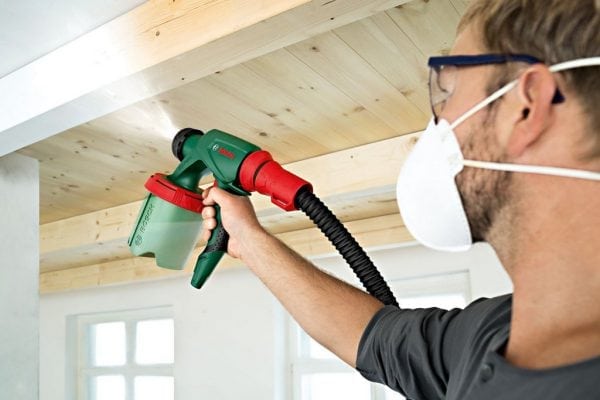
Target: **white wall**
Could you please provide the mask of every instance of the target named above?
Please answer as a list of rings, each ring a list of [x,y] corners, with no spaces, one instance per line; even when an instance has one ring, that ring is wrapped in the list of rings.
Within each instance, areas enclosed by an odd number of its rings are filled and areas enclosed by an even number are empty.
[[[201,291],[191,288],[187,279],[181,279],[45,295],[41,299],[41,400],[69,399],[65,391],[66,345],[66,317],[70,315],[164,305],[172,305],[174,309],[176,334],[175,375],[177,400],[204,398],[214,400],[260,400],[285,398],[288,375],[285,369],[285,323],[278,305],[260,282],[245,269],[216,272]],[[369,253],[389,280],[433,274],[448,271],[470,271],[472,298],[495,295],[510,291],[510,283],[488,246],[476,246],[471,252],[455,254],[435,252],[416,246],[402,248],[380,249]],[[352,279],[352,275],[339,257],[323,257],[316,260],[319,265],[348,279]]]
[[[38,398],[38,369],[39,365],[38,344],[38,331],[39,229],[39,184],[37,160],[15,154],[0,157],[0,350],[0,398],[5,399],[34,400]]]
[[[188,279],[175,279],[156,282],[45,295],[41,296],[40,327],[40,391],[42,400],[60,400],[72,398],[65,389],[67,359],[66,318],[71,315],[169,305],[173,307],[175,322],[176,345],[174,370],[177,399],[267,399],[272,396],[274,361],[273,301],[271,296],[257,279],[244,270],[231,270],[214,274],[204,288],[199,291],[191,287]]]

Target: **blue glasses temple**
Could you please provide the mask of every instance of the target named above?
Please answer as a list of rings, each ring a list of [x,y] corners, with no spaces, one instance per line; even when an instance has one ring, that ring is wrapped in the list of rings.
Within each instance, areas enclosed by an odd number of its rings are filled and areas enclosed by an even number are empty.
[[[524,62],[530,64],[540,63],[542,61],[535,57],[529,55],[521,54],[485,54],[481,55],[465,55],[447,56],[431,57],[428,62],[429,67],[434,67],[447,65],[464,66],[470,66],[490,64],[497,64],[511,62]]]
[[[474,66],[492,64],[498,64],[510,62],[524,62],[530,64],[542,63],[542,61],[535,57],[524,54],[484,54],[480,55],[465,55],[445,56],[429,57],[428,66],[433,68],[447,65],[460,66]],[[553,104],[563,103],[565,99],[561,92],[557,89],[552,100]]]

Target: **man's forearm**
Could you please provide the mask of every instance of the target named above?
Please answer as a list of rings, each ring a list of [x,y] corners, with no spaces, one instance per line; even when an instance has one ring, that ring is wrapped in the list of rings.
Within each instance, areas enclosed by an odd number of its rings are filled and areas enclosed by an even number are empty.
[[[243,246],[242,259],[255,274],[259,277],[310,336],[332,351],[351,366],[355,366],[358,346],[362,334],[366,326],[376,312],[383,307],[382,303],[368,294],[320,270],[271,235],[261,232],[252,243]]]

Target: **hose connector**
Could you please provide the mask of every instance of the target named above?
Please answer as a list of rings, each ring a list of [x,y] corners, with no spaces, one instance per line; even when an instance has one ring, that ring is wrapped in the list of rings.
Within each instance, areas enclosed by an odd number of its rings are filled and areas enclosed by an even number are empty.
[[[260,150],[254,152],[245,158],[241,166],[239,174],[239,180],[243,189],[249,192],[257,191],[262,194],[270,196],[272,203],[287,211],[297,210],[295,202],[296,197],[302,188],[312,192],[312,185],[305,180],[286,170],[278,163],[274,161],[270,153],[266,151]]]

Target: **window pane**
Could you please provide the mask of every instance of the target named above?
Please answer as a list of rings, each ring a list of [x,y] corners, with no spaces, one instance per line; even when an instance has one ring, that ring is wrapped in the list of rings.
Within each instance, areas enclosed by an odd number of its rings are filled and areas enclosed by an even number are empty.
[[[385,387],[385,400],[407,400],[399,393],[394,391],[387,387]]]
[[[93,365],[98,366],[115,366],[124,365],[126,361],[126,345],[125,322],[112,322],[97,324],[92,326],[92,352],[91,357]]]
[[[319,359],[336,359],[335,355],[327,349],[311,338],[305,333],[303,332],[309,340],[309,357]]]
[[[318,373],[303,375],[301,382],[302,400],[329,400],[333,399],[356,400],[370,400],[370,386],[368,382],[357,373]]]
[[[460,308],[464,308],[466,305],[466,301],[465,296],[461,293],[450,293],[446,294],[442,294],[410,297],[404,298],[399,298],[398,301],[401,308],[422,308],[437,307],[445,309]]]
[[[163,319],[161,320],[155,320],[141,321],[137,323],[136,344],[136,362],[139,364],[153,364],[174,363],[174,324],[172,319]]]
[[[106,375],[93,378],[92,393],[92,399],[97,400],[125,400],[125,381],[123,376],[119,375]]]
[[[134,382],[135,396],[135,400],[174,400],[174,378],[167,376],[137,376]]]

